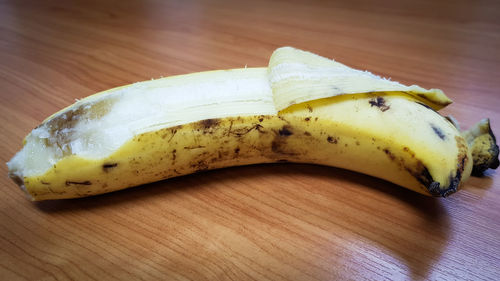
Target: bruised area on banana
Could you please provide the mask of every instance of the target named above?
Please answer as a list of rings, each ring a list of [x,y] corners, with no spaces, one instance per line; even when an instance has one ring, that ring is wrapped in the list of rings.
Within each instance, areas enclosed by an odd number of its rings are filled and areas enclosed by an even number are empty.
[[[403,93],[368,93],[331,97],[292,106],[275,115],[263,115],[208,119],[137,135],[109,156],[102,159],[86,159],[76,155],[64,155],[44,175],[20,178],[13,176],[18,184],[23,185],[33,200],[55,199],[80,197],[104,193],[142,184],[201,171],[239,165],[288,161],[333,166],[356,171],[384,179],[426,195],[445,196],[456,191],[460,184],[469,176],[472,162],[464,140],[453,125],[437,113],[422,105],[420,100]],[[64,139],[59,142],[44,144],[64,146]]]

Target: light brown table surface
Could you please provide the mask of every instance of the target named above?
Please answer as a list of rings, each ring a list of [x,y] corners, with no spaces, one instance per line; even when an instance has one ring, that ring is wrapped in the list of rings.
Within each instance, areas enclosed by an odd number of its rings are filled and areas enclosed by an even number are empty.
[[[500,172],[489,171],[483,178],[471,178],[461,191],[447,198],[429,198],[378,179],[339,169],[313,165],[275,164],[232,168],[196,174],[92,198],[33,203],[8,179],[6,166],[1,164],[0,251],[0,279],[89,280],[137,279],[328,280],[447,279],[500,280]],[[365,69],[403,83],[443,89],[455,102],[442,113],[454,115],[466,128],[485,116],[491,118],[493,130],[500,134],[500,1],[247,1],[14,1],[0,1],[0,91],[1,161],[6,162],[20,149],[23,137],[49,115],[83,97],[110,88],[152,78],[215,69],[265,66],[274,48],[290,45],[335,59],[355,68]]]

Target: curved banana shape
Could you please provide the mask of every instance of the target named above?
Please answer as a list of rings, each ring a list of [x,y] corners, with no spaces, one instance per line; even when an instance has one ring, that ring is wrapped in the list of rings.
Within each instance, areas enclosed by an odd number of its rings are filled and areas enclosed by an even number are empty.
[[[319,56],[291,48],[280,48],[273,55],[268,68],[251,68],[206,72],[172,77],[129,85],[93,95],[51,116],[26,137],[23,148],[8,164],[10,177],[24,189],[32,200],[71,198],[99,194],[194,172],[231,166],[284,161],[328,165],[352,170],[381,178],[426,195],[446,196],[456,191],[469,176],[472,169],[472,158],[466,142],[454,125],[435,111],[451,102],[440,90],[426,90],[416,86],[409,87],[383,79],[366,72],[361,72]]]

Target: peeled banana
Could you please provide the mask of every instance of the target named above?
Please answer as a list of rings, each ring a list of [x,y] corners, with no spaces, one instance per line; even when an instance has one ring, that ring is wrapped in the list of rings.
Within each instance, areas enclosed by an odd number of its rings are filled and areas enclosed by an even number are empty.
[[[452,102],[439,90],[408,86],[376,76],[368,72],[356,70],[334,61],[314,54],[289,47],[282,47],[274,52],[267,68],[251,68],[211,71],[170,77],[128,85],[99,93],[81,100],[49,117],[25,138],[23,147],[8,163],[9,175],[26,193],[33,200],[72,198],[94,195],[195,172],[232,166],[276,162],[290,162],[311,163],[339,167],[378,177],[423,194],[435,196],[446,196],[456,191],[476,167],[474,157],[482,159],[480,165],[482,170],[498,166],[498,146],[489,125],[473,132],[460,132],[458,125],[435,112]],[[480,135],[482,139],[469,148]]]

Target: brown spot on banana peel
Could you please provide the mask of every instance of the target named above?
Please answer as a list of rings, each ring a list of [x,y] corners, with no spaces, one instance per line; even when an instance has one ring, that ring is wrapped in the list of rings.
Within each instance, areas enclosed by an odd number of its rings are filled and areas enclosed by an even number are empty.
[[[375,98],[373,98],[368,101],[371,106],[371,107],[375,106],[381,110],[383,112],[384,112],[390,109],[390,105],[387,105],[385,99],[382,97],[378,96]]]
[[[403,147],[403,151],[404,151],[409,154],[411,154],[409,155],[413,158],[415,158],[415,153],[412,151],[407,147]]]
[[[207,152],[203,154],[198,158],[190,163],[190,167],[193,171],[194,172],[199,172],[208,170],[211,168],[209,164],[206,160],[207,159],[206,155],[210,154]]]
[[[213,128],[219,125],[220,121],[221,120],[217,118],[213,118],[211,119],[207,119],[199,121],[198,124],[204,129],[208,129]]]
[[[446,140],[446,135],[444,134],[442,129],[433,124],[430,124],[431,127],[434,133],[442,140]]]
[[[294,133],[291,130],[291,126],[287,125],[284,126],[280,129],[278,131],[279,135],[282,136],[287,137],[292,135]]]
[[[393,162],[396,158],[395,156],[388,148],[384,148],[386,149],[383,149],[383,151]]]
[[[333,144],[337,144],[338,142],[338,138],[330,136],[328,136],[327,139],[328,142]]]
[[[261,133],[265,133],[264,129],[263,131],[263,126],[259,124],[256,124],[248,128],[246,128],[232,129],[232,124],[233,124],[232,122],[228,132],[228,135],[233,134],[239,137],[241,137],[245,135],[254,130],[256,130],[260,132]]]
[[[106,163],[102,165],[103,171],[105,172],[109,172],[109,170],[118,166],[118,163]]]
[[[89,181],[80,181],[82,182],[74,181],[67,181],[65,182],[66,186],[75,185],[90,185],[93,184]]]
[[[287,143],[288,138],[293,135],[293,128],[289,125],[285,125],[280,129],[279,129],[271,143],[271,151],[282,156],[284,155],[293,156],[300,155],[297,152],[288,150]]]
[[[197,149],[204,148],[206,147],[201,145],[197,145],[195,146],[187,146],[183,147],[184,149],[188,150]]]
[[[171,135],[167,142],[169,142],[169,144],[175,135],[176,135],[178,128],[172,128],[171,130],[170,128],[171,134]]]

